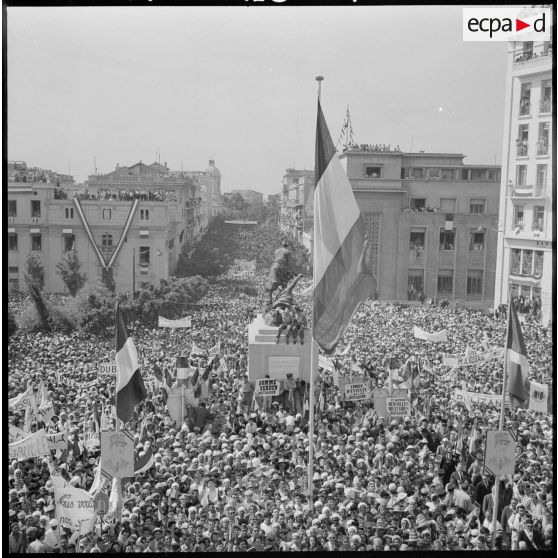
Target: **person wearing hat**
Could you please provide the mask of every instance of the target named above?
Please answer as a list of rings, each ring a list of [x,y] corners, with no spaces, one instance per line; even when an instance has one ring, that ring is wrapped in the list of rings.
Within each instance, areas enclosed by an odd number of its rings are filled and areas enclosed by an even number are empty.
[[[50,519],[48,522],[48,528],[45,532],[45,537],[44,542],[47,547],[52,551],[54,549],[59,548],[60,544],[60,533],[58,527],[58,521],[55,519]]]

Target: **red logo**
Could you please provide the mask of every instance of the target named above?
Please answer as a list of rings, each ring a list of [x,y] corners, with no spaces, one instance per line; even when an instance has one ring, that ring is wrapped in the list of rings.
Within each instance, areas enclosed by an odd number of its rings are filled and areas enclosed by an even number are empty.
[[[530,24],[526,23],[525,22],[521,20],[516,18],[516,32],[520,31],[528,27],[530,27]]]

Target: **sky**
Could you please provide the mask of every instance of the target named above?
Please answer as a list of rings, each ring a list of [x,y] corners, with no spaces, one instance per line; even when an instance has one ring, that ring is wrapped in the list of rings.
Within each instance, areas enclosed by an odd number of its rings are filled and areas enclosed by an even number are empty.
[[[468,164],[501,164],[507,57],[507,42],[462,42],[462,8],[458,6],[388,6],[301,7],[281,5],[263,7],[113,7],[7,8],[8,160],[24,160],[30,165],[72,174],[79,183],[93,173],[95,157],[98,173],[110,172],[117,164],[154,163],[158,147],[161,160],[174,170],[205,170],[211,157],[222,174],[221,190],[252,189],[268,194],[279,192],[286,168],[313,169],[318,75],[323,75],[321,102],[333,141],[337,142],[348,105],[357,143],[399,145],[403,151],[464,153]]]

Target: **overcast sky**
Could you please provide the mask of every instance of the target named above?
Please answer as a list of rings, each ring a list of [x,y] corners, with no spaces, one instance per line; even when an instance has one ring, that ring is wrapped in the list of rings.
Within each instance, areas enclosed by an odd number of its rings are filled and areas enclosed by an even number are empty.
[[[116,166],[156,160],[156,146],[171,169],[204,170],[211,156],[222,173],[222,191],[248,187],[265,193],[278,192],[286,167],[313,169],[317,88],[314,76],[323,75],[322,104],[332,137],[336,143],[349,104],[356,142],[398,145],[405,151],[424,151],[464,153],[468,163],[500,164],[503,125],[507,43],[474,43],[462,41],[462,8],[453,6],[348,7],[177,7],[7,8],[8,50],[8,159],[24,160],[31,165],[71,173],[81,182],[92,172],[95,153],[98,172],[108,172]]]

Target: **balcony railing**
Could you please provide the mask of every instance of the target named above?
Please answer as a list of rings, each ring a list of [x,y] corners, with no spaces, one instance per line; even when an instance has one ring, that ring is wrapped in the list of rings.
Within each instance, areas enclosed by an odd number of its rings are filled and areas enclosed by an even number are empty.
[[[523,157],[528,156],[528,145],[520,143],[517,143],[517,156],[519,157]]]
[[[535,62],[535,64],[540,60],[551,62],[552,54],[552,45],[548,42],[535,48],[522,50],[517,52],[516,51],[513,68],[515,70],[523,69],[525,67],[531,67]]]
[[[548,155],[549,148],[547,139],[542,139],[537,142],[537,155]]]
[[[520,108],[519,115],[521,116],[525,116],[530,114],[530,100],[524,99],[523,99],[520,104]]]
[[[542,113],[550,113],[551,111],[551,105],[552,107],[551,99],[547,99],[540,101],[539,108],[539,112]]]
[[[527,198],[529,197],[536,198],[545,197],[546,193],[546,185],[520,185],[516,186],[512,184],[508,184],[508,196],[513,197],[523,197]]]

